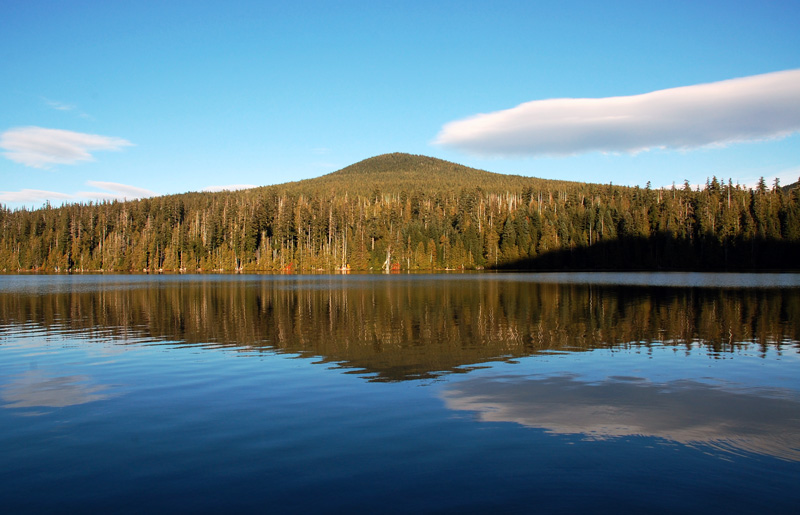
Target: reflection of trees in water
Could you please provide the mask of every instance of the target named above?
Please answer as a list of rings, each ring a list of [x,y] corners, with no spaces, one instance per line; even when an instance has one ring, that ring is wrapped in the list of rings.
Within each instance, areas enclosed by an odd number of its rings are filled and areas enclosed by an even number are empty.
[[[540,284],[485,280],[441,280],[418,277],[349,281],[345,278],[272,278],[262,281],[201,281],[163,283],[153,287],[34,295],[0,293],[0,315],[5,323],[33,323],[56,331],[69,330],[87,337],[146,338],[158,341],[230,345],[312,355],[375,372],[383,379],[418,377],[503,357],[518,357],[543,351],[580,350],[619,346],[646,346],[664,343],[688,348],[702,344],[714,353],[724,353],[745,345],[800,349],[800,291],[793,289],[701,289]]]

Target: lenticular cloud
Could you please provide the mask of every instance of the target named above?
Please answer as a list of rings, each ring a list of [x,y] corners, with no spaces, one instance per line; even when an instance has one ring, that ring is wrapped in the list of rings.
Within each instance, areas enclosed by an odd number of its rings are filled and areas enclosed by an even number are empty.
[[[434,143],[454,147],[475,154],[493,156],[570,155],[594,151],[607,152],[636,152],[657,148],[685,149],[783,137],[800,130],[800,69],[697,85],[662,90],[640,95],[591,99],[551,99],[528,102],[507,110],[479,115],[445,124]]]
[[[79,195],[91,198],[112,198],[129,199],[146,198],[156,196],[157,193],[147,189],[129,185],[113,182],[88,180],[87,185],[112,192],[113,193],[99,192],[81,192]]]
[[[50,129],[38,127],[23,127],[9,130],[0,135],[0,148],[5,149],[4,156],[13,161],[35,168],[49,168],[55,164],[71,164],[82,161],[93,161],[92,151],[109,150],[118,150],[123,147],[133,145],[129,141],[119,138],[55,129]]]

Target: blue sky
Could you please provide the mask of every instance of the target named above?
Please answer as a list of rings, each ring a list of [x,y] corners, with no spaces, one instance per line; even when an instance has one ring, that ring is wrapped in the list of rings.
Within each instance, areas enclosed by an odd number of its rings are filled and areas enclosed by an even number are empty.
[[[787,184],[800,178],[800,29],[800,1],[544,2],[423,2],[113,1],[0,0],[0,202],[12,207],[124,197],[197,191],[216,186],[266,185],[320,176],[379,153],[404,152],[428,155],[492,171],[548,178],[631,185],[701,183],[713,175],[749,185],[762,176]],[[632,114],[645,122],[610,130],[602,123],[579,144],[566,119],[578,119],[585,130],[582,102],[546,103],[550,99],[603,99],[629,96],[624,105],[650,107]],[[723,98],[713,89],[685,88],[766,74],[768,79],[726,83],[736,90],[728,104],[707,107],[704,99]],[[601,119],[614,118],[613,105],[603,100],[589,106]],[[557,105],[555,126],[537,126],[545,110]],[[646,120],[666,114],[671,123],[652,128]],[[560,144],[555,150],[541,140],[544,133]],[[646,94],[678,88],[675,108],[669,93]],[[765,89],[775,77],[777,95]],[[496,142],[516,141],[511,151]],[[476,122],[475,115],[495,113]],[[642,144],[641,134],[653,134]]]

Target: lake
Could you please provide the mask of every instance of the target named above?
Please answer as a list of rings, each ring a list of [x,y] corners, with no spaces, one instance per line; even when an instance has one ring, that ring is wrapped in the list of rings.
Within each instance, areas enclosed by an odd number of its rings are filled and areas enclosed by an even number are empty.
[[[795,513],[800,498],[800,274],[599,273],[406,275],[0,275],[0,512],[274,512],[481,513],[485,512],[646,513],[726,512]]]

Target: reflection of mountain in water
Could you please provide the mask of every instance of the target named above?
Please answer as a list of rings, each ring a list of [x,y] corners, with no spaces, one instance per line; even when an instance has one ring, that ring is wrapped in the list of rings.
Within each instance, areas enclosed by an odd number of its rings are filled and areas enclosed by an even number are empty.
[[[707,289],[565,285],[497,280],[490,276],[268,276],[247,280],[215,280],[201,276],[196,279],[155,281],[135,287],[109,284],[67,292],[28,294],[0,292],[0,322],[6,324],[30,323],[51,331],[68,331],[74,336],[129,341],[137,340],[257,349],[315,356],[372,373],[375,380],[398,380],[426,377],[492,360],[519,357],[541,352],[665,344],[692,348],[702,345],[718,356],[744,346],[776,346],[796,352],[800,349],[800,289]]]
[[[559,434],[582,434],[589,438],[602,439],[633,435],[652,436],[689,445],[704,445],[728,452],[748,452],[772,456],[791,461],[800,461],[800,400],[796,392],[780,390],[740,390],[690,381],[679,381],[663,384],[654,384],[638,378],[614,378],[598,383],[585,382],[573,377],[530,378],[526,377],[485,378],[471,379],[454,384],[443,396],[449,409],[477,412],[482,421],[513,422]]]

